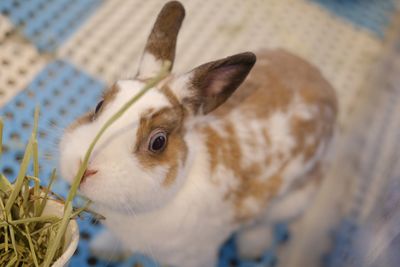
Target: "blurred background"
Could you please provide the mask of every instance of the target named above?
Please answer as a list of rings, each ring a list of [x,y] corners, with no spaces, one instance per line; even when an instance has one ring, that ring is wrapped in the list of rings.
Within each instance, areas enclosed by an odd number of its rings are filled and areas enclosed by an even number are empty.
[[[326,168],[326,178],[315,201],[304,217],[286,232],[284,223],[276,228],[277,244],[256,262],[246,262],[236,258],[234,242],[229,242],[221,251],[220,266],[325,266],[329,267],[352,266],[400,266],[400,114],[400,0],[181,0],[186,9],[186,17],[178,39],[175,72],[181,72],[208,61],[245,51],[256,51],[262,48],[285,48],[305,58],[316,65],[337,90],[340,110],[336,136]],[[0,0],[0,114],[5,120],[4,152],[1,164],[2,172],[14,178],[31,126],[35,104],[41,107],[39,130],[40,155],[42,159],[41,176],[45,181],[52,168],[57,166],[57,144],[64,127],[87,110],[93,109],[102,90],[117,79],[131,77],[136,73],[136,67],[147,37],[158,12],[166,1],[160,0]],[[70,266],[157,266],[152,260],[137,254],[126,262],[112,263],[99,260],[89,254],[88,243],[101,227],[96,221],[87,218],[80,221],[81,241]],[[69,187],[60,178],[53,189],[64,196]]]

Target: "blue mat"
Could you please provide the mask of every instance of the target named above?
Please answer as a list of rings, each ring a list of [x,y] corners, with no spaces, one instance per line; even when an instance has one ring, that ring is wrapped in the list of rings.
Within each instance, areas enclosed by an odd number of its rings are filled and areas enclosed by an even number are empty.
[[[101,0],[59,0],[55,1],[41,0],[17,1],[19,0],[0,0],[0,13],[8,16],[15,26],[23,32],[24,36],[37,46],[40,51],[45,52],[52,52],[69,37],[102,2]]]
[[[357,26],[367,29],[380,37],[384,37],[385,30],[389,24],[391,16],[395,10],[395,0],[378,0],[380,1],[372,0],[310,0],[317,3],[328,9],[332,13],[345,19]]]

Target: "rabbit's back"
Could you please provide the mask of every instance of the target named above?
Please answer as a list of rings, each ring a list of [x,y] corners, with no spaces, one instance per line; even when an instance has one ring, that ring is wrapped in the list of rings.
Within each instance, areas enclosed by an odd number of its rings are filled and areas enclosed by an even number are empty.
[[[221,106],[213,113],[220,116],[224,116],[236,109],[247,112],[252,112],[261,117],[267,117],[272,113],[280,109],[286,109],[295,96],[298,95],[303,98],[306,104],[315,105],[323,109],[330,109],[335,115],[337,110],[337,103],[335,91],[332,87],[322,75],[318,69],[303,59],[295,55],[284,50],[279,49],[277,50],[263,50],[257,53],[257,61],[255,65],[245,81],[228,100],[225,104]]]
[[[247,79],[226,103],[217,109],[214,114],[214,120],[201,129],[204,133],[210,159],[211,181],[224,188],[224,199],[231,202],[235,211],[235,219],[241,221],[253,218],[263,212],[272,198],[290,191],[298,184],[304,184],[317,168],[331,137],[337,109],[336,98],[334,90],[315,67],[298,57],[281,50],[270,51],[266,50],[257,54],[257,63]]]

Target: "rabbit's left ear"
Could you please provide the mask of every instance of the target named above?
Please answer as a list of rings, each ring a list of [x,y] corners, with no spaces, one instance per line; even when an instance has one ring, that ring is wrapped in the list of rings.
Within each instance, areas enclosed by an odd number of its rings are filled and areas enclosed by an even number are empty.
[[[256,56],[250,52],[238,54],[229,57],[214,61],[199,66],[188,73],[181,75],[174,83],[175,91],[178,99],[180,99],[181,103],[189,108],[195,114],[206,114],[212,111],[225,102],[229,98],[245,79],[248,74],[256,62]]]
[[[175,1],[171,1],[164,5],[157,18],[150,34],[148,38],[144,52],[142,56],[137,76],[140,79],[145,79],[153,77],[160,71],[165,61],[170,61],[171,65],[170,69],[171,71],[174,60],[177,36],[185,15],[185,10],[181,3]]]

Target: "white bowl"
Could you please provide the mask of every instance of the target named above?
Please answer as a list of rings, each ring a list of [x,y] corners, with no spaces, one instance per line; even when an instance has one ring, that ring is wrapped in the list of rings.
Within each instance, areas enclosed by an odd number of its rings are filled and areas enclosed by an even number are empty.
[[[71,220],[68,225],[66,232],[65,241],[65,249],[63,254],[53,263],[52,267],[68,267],[70,259],[73,255],[77,247],[79,239],[79,229],[76,220]],[[63,214],[64,205],[56,201],[48,200],[44,209],[43,214],[61,216],[62,218]]]

